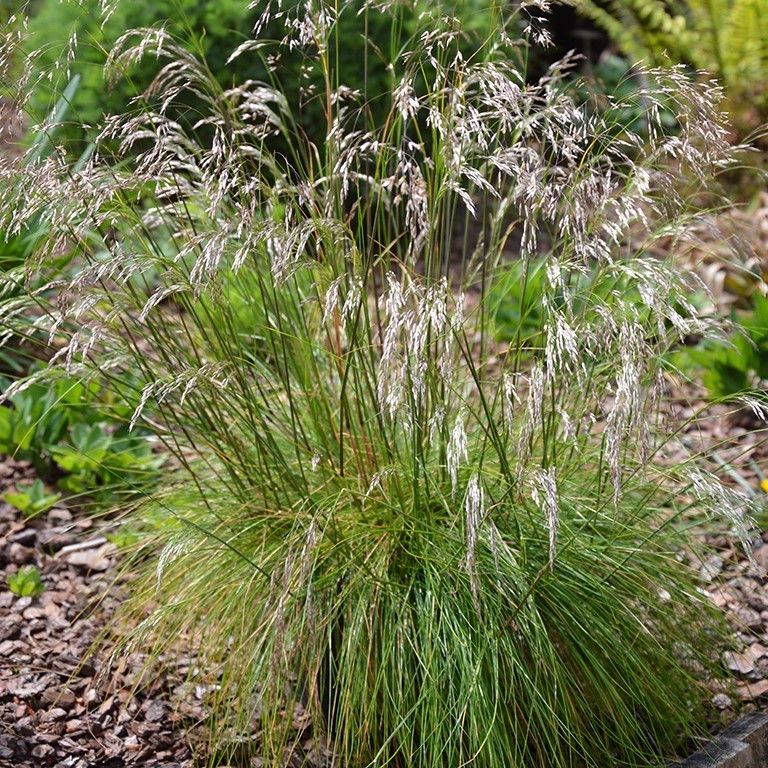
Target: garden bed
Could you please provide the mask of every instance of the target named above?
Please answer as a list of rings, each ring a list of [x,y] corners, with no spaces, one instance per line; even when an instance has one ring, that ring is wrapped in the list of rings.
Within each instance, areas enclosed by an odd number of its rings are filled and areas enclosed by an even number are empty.
[[[64,768],[129,765],[180,768],[192,767],[198,726],[206,721],[206,684],[189,682],[194,659],[177,659],[152,680],[141,672],[145,660],[139,653],[129,657],[116,675],[108,674],[104,652],[85,658],[95,641],[103,632],[124,594],[117,573],[119,550],[104,536],[113,524],[76,514],[63,505],[30,522],[8,504],[0,503],[0,561],[9,574],[31,564],[41,572],[45,590],[39,598],[15,597],[4,583],[0,596],[0,656],[4,661],[0,675],[0,764]],[[727,610],[744,650],[726,653],[724,660],[734,675],[732,690],[712,690],[713,732],[732,722],[738,713],[747,713],[710,745],[683,763],[686,768],[759,768],[768,749],[768,713],[768,676],[768,595],[764,586],[768,555],[768,533],[755,530],[753,562],[749,561],[726,533],[710,536],[711,555],[700,565],[713,600]],[[740,425],[729,406],[711,407],[709,419],[700,420],[696,439],[717,447],[716,455],[735,464],[746,481],[759,488],[759,478],[750,475],[750,466],[763,465],[765,449],[753,430]],[[0,464],[0,488],[31,480],[34,469],[6,457]],[[313,749],[309,726],[299,711],[294,722],[305,753]],[[323,764],[318,750],[315,765]]]

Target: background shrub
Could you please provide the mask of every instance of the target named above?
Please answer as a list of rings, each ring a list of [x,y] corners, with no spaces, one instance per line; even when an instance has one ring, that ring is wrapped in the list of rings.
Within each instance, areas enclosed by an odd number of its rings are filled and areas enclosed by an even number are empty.
[[[42,0],[30,23],[29,48],[37,50],[36,65],[40,72],[59,72],[50,86],[42,79],[32,94],[31,111],[40,118],[48,113],[71,76],[80,75],[80,84],[72,101],[73,120],[62,130],[65,137],[78,140],[77,152],[83,149],[82,123],[94,127],[101,123],[103,115],[125,113],[132,101],[146,90],[154,75],[152,62],[144,61],[119,74],[113,83],[107,84],[104,68],[110,50],[125,30],[163,25],[192,52],[204,57],[206,68],[223,89],[246,80],[277,83],[295,112],[293,121],[314,143],[320,143],[327,130],[328,116],[324,98],[326,74],[333,88],[342,83],[357,95],[373,122],[380,122],[388,113],[393,80],[393,65],[404,52],[400,45],[416,28],[418,16],[430,5],[424,2],[400,3],[381,12],[361,6],[361,18],[345,12],[332,27],[332,57],[326,60],[311,46],[277,46],[278,42],[291,35],[304,4],[292,0],[278,5],[269,0],[250,7],[242,0],[206,3],[199,0],[166,0],[119,3],[105,15],[100,0]],[[459,44],[471,56],[474,44],[488,35],[492,18],[483,0],[469,0],[455,4],[467,28]],[[183,100],[175,100],[176,117],[194,124],[204,106],[188,92]],[[267,62],[262,44],[242,51],[231,61],[227,61],[238,43],[249,40],[256,21],[260,21],[260,41],[272,41]]]
[[[710,2],[706,0],[640,0],[600,3],[589,0],[570,0],[573,5],[607,32],[611,39],[632,62],[643,61],[657,65],[682,63],[710,74],[725,88],[728,98],[728,108],[732,110],[742,129],[757,129],[768,117],[767,85],[768,81],[768,4],[765,0],[737,0],[733,2]]]
[[[126,112],[133,98],[141,94],[153,77],[152,64],[139,65],[109,88],[105,79],[104,66],[109,52],[119,37],[128,29],[162,24],[174,29],[177,35],[205,54],[208,65],[223,86],[252,74],[247,70],[257,62],[244,60],[240,69],[228,67],[226,63],[233,39],[244,39],[250,32],[256,17],[241,0],[224,0],[220,2],[201,2],[197,0],[166,0],[117,3],[108,18],[103,14],[100,0],[42,0],[30,22],[29,48],[40,52],[35,64],[41,72],[59,71],[50,87],[43,79],[32,95],[32,112],[38,120],[47,115],[69,79],[74,74],[80,75],[80,84],[72,102],[73,117],[67,131],[70,139],[84,140],[80,124],[98,126],[104,114]],[[186,107],[194,108],[194,101]]]

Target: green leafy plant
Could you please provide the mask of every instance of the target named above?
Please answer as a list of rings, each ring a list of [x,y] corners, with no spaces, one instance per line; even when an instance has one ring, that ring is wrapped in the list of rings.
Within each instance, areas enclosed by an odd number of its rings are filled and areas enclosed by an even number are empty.
[[[0,239],[0,270],[3,274],[2,294],[7,298],[35,288],[35,279],[25,275],[24,263],[51,234],[49,224],[37,216],[21,218],[14,217]],[[12,318],[12,325],[6,323],[0,334],[0,373],[18,377],[27,373],[37,360],[50,356],[51,352],[34,323],[39,314],[35,307],[31,307],[28,315],[17,315]],[[44,123],[31,138],[29,150],[24,156],[24,164],[44,163],[54,150],[54,143],[59,136],[79,85],[79,76],[74,76],[58,96],[56,102]],[[71,266],[74,250],[67,248],[46,256],[49,260],[55,262],[63,269]],[[16,342],[13,346],[8,343],[11,338]],[[7,184],[13,184],[13,179],[6,179]],[[10,105],[6,105],[8,111],[14,108]]]
[[[712,94],[675,70],[648,70],[643,88],[606,111],[584,103],[569,89],[566,65],[556,65],[539,81],[527,83],[526,53],[542,34],[535,14],[519,23],[506,4],[490,3],[478,27],[463,24],[462,4],[421,4],[413,28],[397,23],[384,117],[380,120],[334,65],[342,54],[339,26],[347,23],[366,36],[367,11],[411,19],[411,6],[349,3],[330,7],[309,3],[282,19],[286,47],[312,55],[323,76],[321,143],[299,131],[294,105],[271,79],[226,88],[164,28],[136,31],[111,52],[115,63],[154,52],[160,75],[147,91],[168,96],[156,109],[111,120],[87,165],[74,169],[63,153],[46,166],[20,170],[13,204],[66,227],[67,241],[80,246],[83,266],[74,278],[33,260],[60,297],[44,319],[61,340],[60,364],[95,378],[132,405],[128,429],[151,431],[175,460],[144,509],[156,521],[135,563],[138,570],[117,655],[139,646],[158,661],[182,638],[193,645],[202,674],[213,676],[210,764],[259,757],[264,764],[309,763],[292,723],[300,705],[332,763],[347,766],[529,768],[652,764],[702,727],[707,675],[717,677],[728,628],[699,590],[698,573],[688,562],[693,514],[725,515],[742,529],[748,502],[691,466],[666,466],[661,456],[670,438],[657,408],[664,355],[682,338],[715,330],[687,299],[695,281],[651,247],[677,241],[697,218],[689,199],[732,155]],[[638,102],[673,108],[680,133],[672,138],[655,122],[646,141],[617,129],[616,120]],[[77,472],[95,470],[88,457],[108,450],[107,433],[86,425],[55,456]],[[529,279],[507,337],[494,334],[515,269]],[[206,105],[196,129],[174,119],[191,92]],[[248,47],[279,55],[282,45],[259,36]]]
[[[132,410],[126,403],[106,402],[97,384],[64,377],[52,382],[41,383],[31,380],[27,386],[7,396],[7,405],[0,405],[0,452],[32,462],[42,476],[58,480],[58,486],[70,496],[87,496],[99,502],[133,495],[151,487],[165,458],[154,453],[144,430],[129,431],[125,424]],[[11,387],[10,381],[0,379],[0,392]],[[31,376],[39,376],[45,370],[38,366]]]
[[[697,344],[676,350],[671,359],[674,366],[687,373],[700,372],[701,380],[711,397],[719,399],[731,399],[739,395],[752,394],[764,398],[768,372],[768,299],[756,293],[752,298],[753,310],[740,318],[733,317],[734,329],[727,339],[702,339]]]
[[[34,565],[23,566],[15,573],[10,573],[6,575],[6,580],[12,593],[19,597],[32,597],[33,599],[39,597],[45,589],[40,573]]]
[[[3,495],[4,500],[21,511],[25,517],[30,518],[40,515],[49,510],[61,497],[61,493],[49,493],[41,479],[37,478],[31,485],[17,484],[16,492],[7,491]]]
[[[77,495],[90,494],[101,500],[124,496],[127,488],[129,493],[151,485],[166,458],[154,453],[142,429],[130,434],[125,428],[109,432],[104,422],[88,425],[79,422],[71,429],[68,442],[58,444],[50,448],[51,456],[58,466],[67,473],[59,482],[59,486],[66,491]]]
[[[75,412],[92,398],[94,391],[77,381],[62,380],[52,386],[48,384],[32,384],[21,392],[10,396],[8,404],[0,405],[0,452],[33,462],[38,470],[45,473],[50,467],[47,447],[56,444],[63,438],[73,421]],[[0,379],[0,391],[6,392],[12,384],[8,379]]]

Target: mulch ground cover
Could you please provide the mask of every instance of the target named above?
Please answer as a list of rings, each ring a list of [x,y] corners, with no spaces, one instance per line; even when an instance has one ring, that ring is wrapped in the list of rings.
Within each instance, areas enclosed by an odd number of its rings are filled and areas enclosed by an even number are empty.
[[[185,668],[165,668],[163,675],[142,690],[132,691],[140,676],[141,658],[131,659],[121,672],[100,675],[107,667],[103,654],[86,658],[94,641],[104,629],[119,603],[122,586],[115,581],[116,549],[100,533],[97,521],[73,514],[65,507],[57,507],[38,519],[29,520],[8,504],[0,502],[0,566],[9,574],[26,565],[37,566],[46,588],[38,598],[14,596],[3,580],[0,601],[0,766],[76,768],[145,765],[184,768],[192,765],[190,744],[184,734],[186,725],[204,718],[202,703],[184,686]],[[0,490],[34,477],[31,467],[6,459],[0,462]]]

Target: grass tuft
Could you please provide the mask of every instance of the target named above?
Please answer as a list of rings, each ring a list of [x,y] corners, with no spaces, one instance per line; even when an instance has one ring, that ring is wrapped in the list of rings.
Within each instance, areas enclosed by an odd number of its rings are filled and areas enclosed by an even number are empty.
[[[210,763],[254,751],[268,765],[286,765],[286,749],[308,759],[294,721],[299,705],[336,766],[649,766],[701,727],[706,679],[715,674],[727,629],[699,591],[688,515],[720,496],[687,466],[666,467],[662,365],[667,350],[689,334],[715,335],[718,324],[686,299],[695,280],[675,265],[675,244],[697,220],[695,197],[733,157],[712,88],[699,88],[680,70],[647,71],[647,87],[599,109],[577,100],[565,61],[530,83],[525,63],[532,45],[546,38],[535,10],[510,16],[507,4],[417,5],[390,3],[291,6],[284,11],[285,41],[254,40],[269,64],[284,44],[307,52],[321,69],[323,86],[306,95],[324,116],[324,140],[314,144],[302,127],[301,106],[285,99],[278,76],[222,90],[202,62],[163,28],[131,32],[111,54],[116,66],[155,56],[159,72],[136,113],[105,118],[91,152],[76,162],[59,153],[1,170],[11,189],[0,215],[5,230],[37,216],[48,233],[27,263],[46,286],[2,308],[17,321],[32,303],[59,350],[51,364],[104,379],[134,406],[130,424],[153,431],[174,459],[175,467],[144,512],[153,522],[129,607],[140,621],[118,649],[150,648],[157,657],[184,637],[213,679]],[[367,52],[388,59],[392,80],[381,93],[350,91],[336,63],[344,43],[340,19],[364,33],[373,14],[392,14],[392,50]],[[516,326],[497,329],[500,305],[513,273],[519,274]],[[194,129],[176,118],[191,93],[202,110]],[[622,123],[627,114],[644,114],[642,133]],[[63,248],[72,254],[63,273],[50,258]],[[675,111],[678,129],[670,133],[660,114]],[[670,257],[655,256],[663,239]]]

